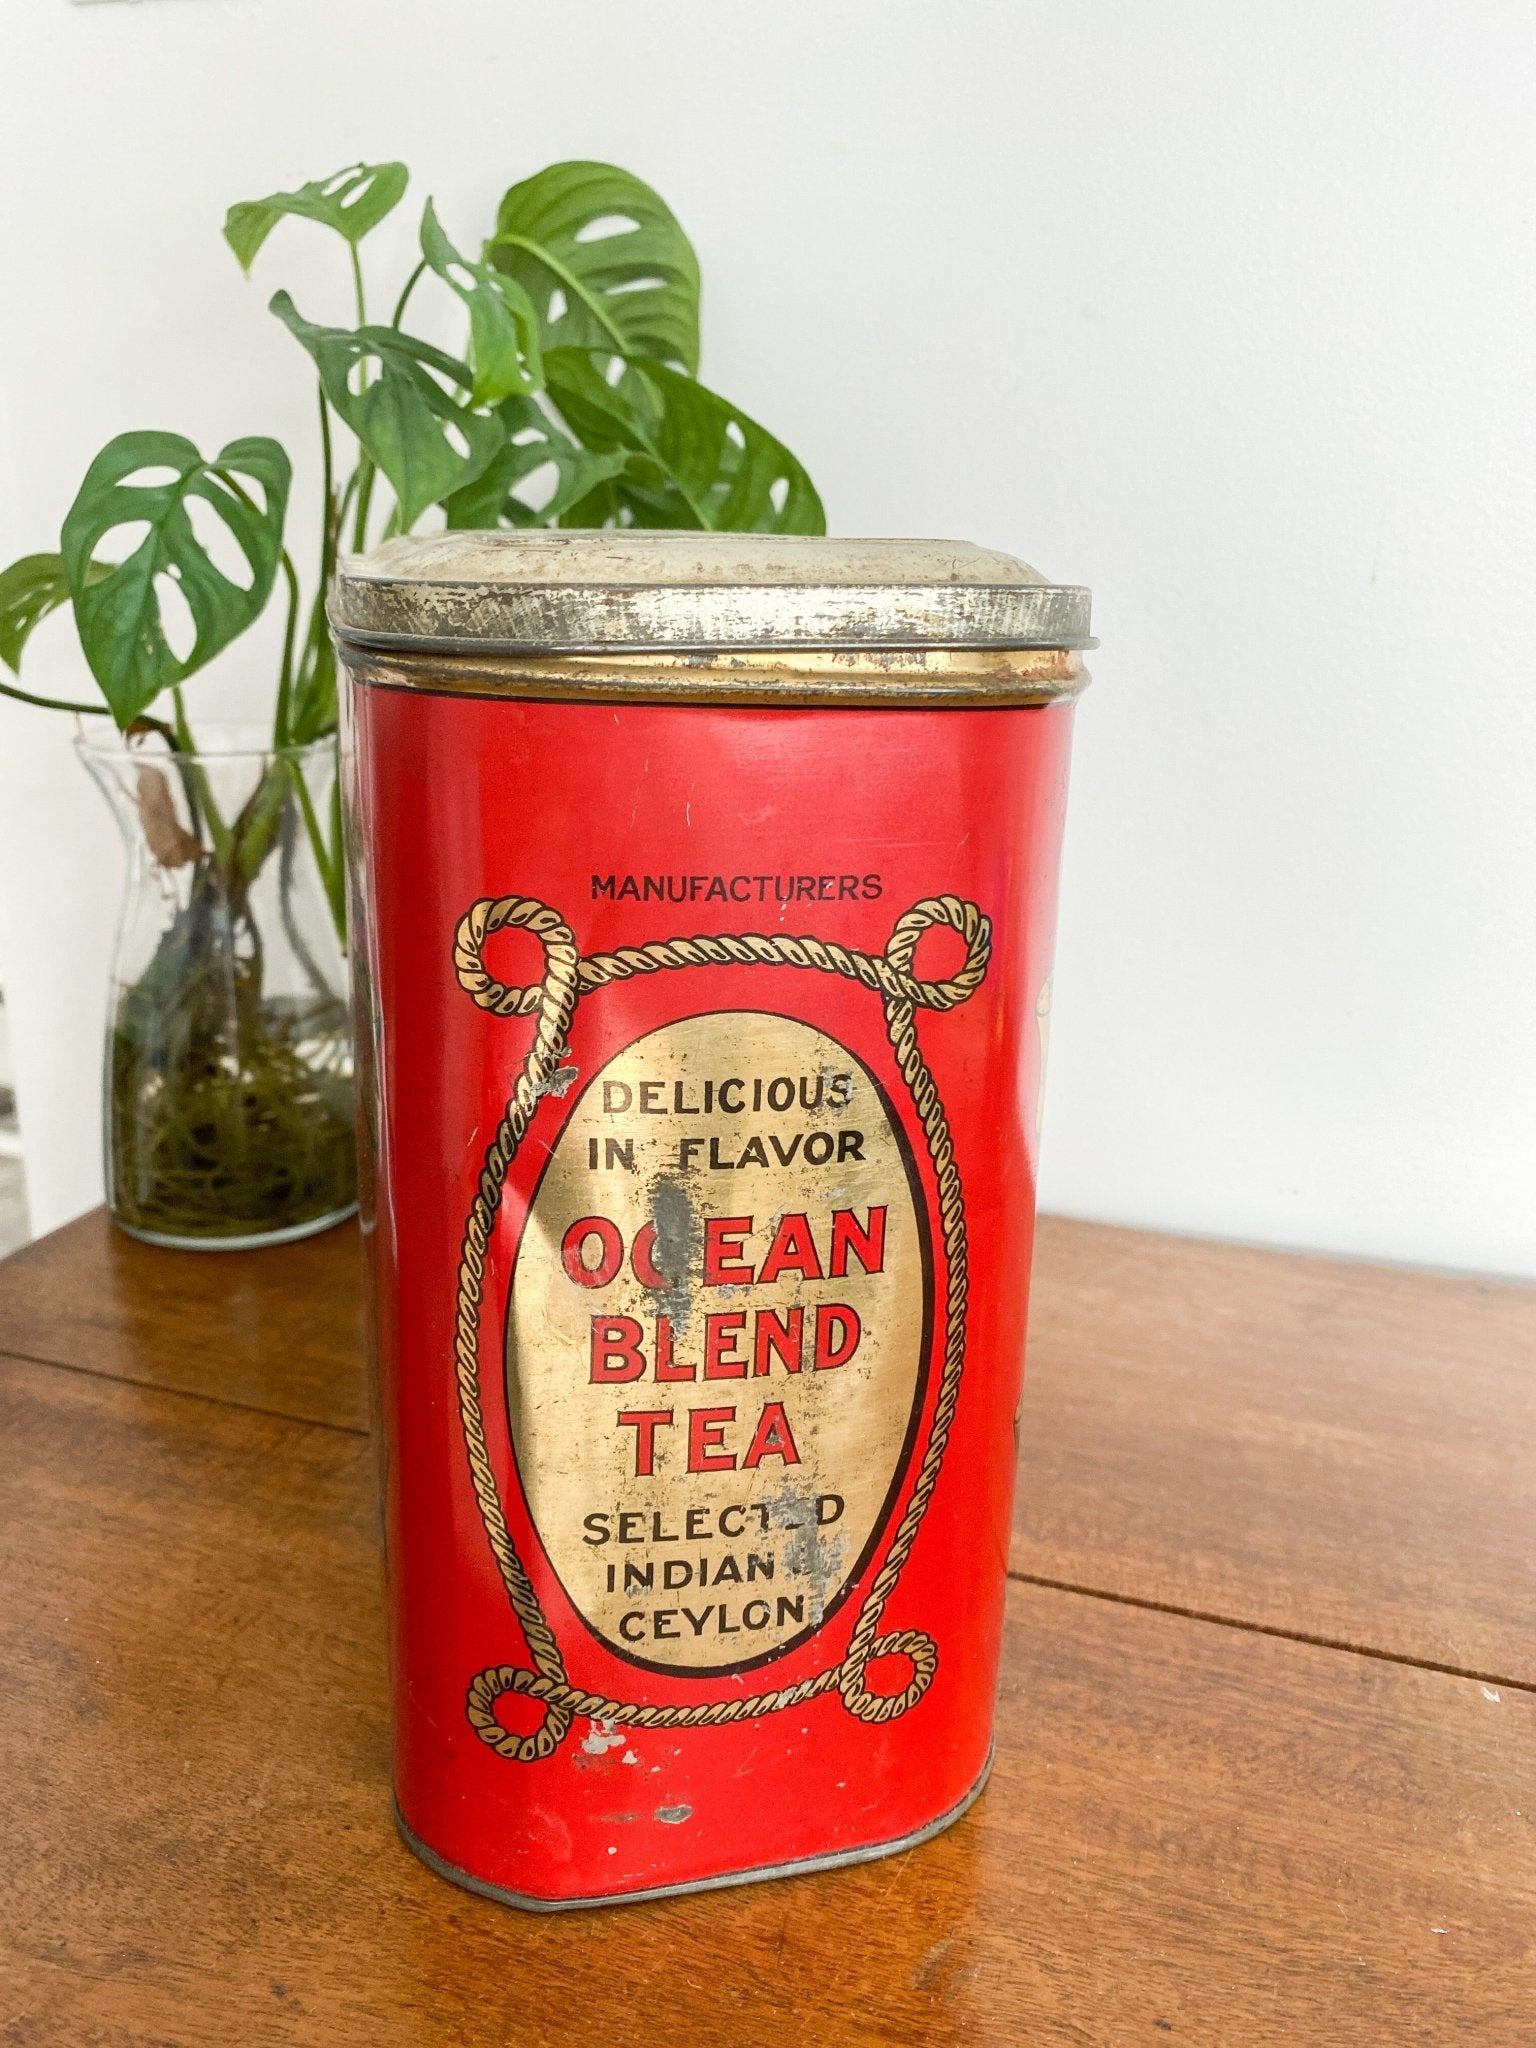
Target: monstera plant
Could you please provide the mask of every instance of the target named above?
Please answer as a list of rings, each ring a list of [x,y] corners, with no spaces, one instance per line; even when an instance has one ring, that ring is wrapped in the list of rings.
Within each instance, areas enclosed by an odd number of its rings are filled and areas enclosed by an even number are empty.
[[[174,431],[129,431],[112,440],[86,471],[54,551],[26,556],[0,575],[0,693],[100,721],[109,739],[82,738],[80,750],[117,811],[130,847],[130,883],[108,1039],[107,1185],[117,1221],[157,1242],[249,1243],[293,1236],[335,1220],[352,1198],[350,1062],[341,985],[345,922],[339,792],[334,763],[338,676],[324,608],[336,557],[437,518],[454,528],[624,525],[819,534],[823,508],[805,469],[776,437],[699,380],[698,259],[673,213],[650,187],[613,165],[568,161],[511,186],[485,239],[455,242],[429,199],[422,208],[415,261],[391,295],[365,275],[364,244],[407,194],[403,163],[369,164],[229,209],[223,236],[247,274],[285,221],[304,221],[335,235],[351,302],[348,324],[323,324],[278,290],[269,307],[310,360],[316,381],[320,503],[318,550],[307,585],[284,541],[293,469],[276,439],[246,435],[208,456]],[[254,624],[279,586],[284,608],[270,731],[255,746],[198,744],[185,686]],[[67,607],[101,701],[58,698],[21,683],[22,653],[37,625]],[[457,355],[418,336],[405,323],[431,290],[457,301],[465,339]]]

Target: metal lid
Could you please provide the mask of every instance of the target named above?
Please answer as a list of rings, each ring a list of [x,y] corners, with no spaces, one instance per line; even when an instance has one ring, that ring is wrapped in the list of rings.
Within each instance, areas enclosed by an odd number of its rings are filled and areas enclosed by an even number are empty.
[[[1015,557],[963,543],[931,540],[845,539],[643,530],[539,531],[526,533],[460,532],[394,539],[367,556],[343,558],[330,599],[329,616],[338,639],[361,646],[527,653],[667,650],[928,648],[1075,649],[1090,647],[1090,592],[1050,583]]]

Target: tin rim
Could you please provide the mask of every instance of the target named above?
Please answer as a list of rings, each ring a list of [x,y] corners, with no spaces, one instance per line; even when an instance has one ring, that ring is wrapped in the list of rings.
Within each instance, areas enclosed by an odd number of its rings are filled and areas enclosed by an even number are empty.
[[[520,1910],[546,1914],[639,1904],[788,1877],[807,1875],[882,1859],[921,1846],[959,1821],[983,1792],[996,1757],[993,1743],[975,1782],[957,1803],[934,1820],[905,1835],[876,1844],[674,1884],[621,1893],[549,1899],[503,1887],[470,1874],[433,1851],[406,1823],[396,1797],[392,1807],[396,1828],[407,1847],[436,1874],[469,1891]]]
[[[763,649],[1091,649],[1090,594],[1086,587],[1042,585],[800,586],[793,588],[793,617],[786,619],[785,590],[775,586],[698,586],[656,589],[619,585],[478,587],[470,584],[341,577],[334,588],[327,614],[339,645],[363,648],[402,647],[450,655],[468,652],[595,654],[656,647],[695,653]],[[470,630],[432,630],[432,613],[474,621]]]
[[[338,645],[355,684],[440,695],[564,702],[683,704],[694,706],[922,708],[1038,706],[1071,699],[1090,681],[1079,651],[1066,649],[740,650],[701,654],[659,649],[642,653],[498,655],[477,645],[453,656],[397,646],[374,650],[340,639]]]
[[[329,596],[329,619],[338,641],[348,649],[408,649],[422,654],[591,655],[661,650],[689,654],[777,650],[1079,650],[1091,646],[1089,591],[1078,585],[1053,583],[1017,557],[961,541],[618,529],[461,532],[395,537],[367,555],[343,557]]]

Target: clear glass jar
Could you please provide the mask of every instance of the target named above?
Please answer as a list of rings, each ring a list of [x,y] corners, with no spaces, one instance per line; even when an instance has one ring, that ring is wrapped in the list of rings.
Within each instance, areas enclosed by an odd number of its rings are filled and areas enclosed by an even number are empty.
[[[105,1161],[109,1208],[120,1228],[153,1243],[190,1248],[244,1248],[296,1239],[338,1223],[356,1207],[353,1064],[341,911],[334,741],[277,751],[232,732],[193,752],[175,751],[159,735],[98,738],[93,732],[77,741],[81,758],[106,796],[123,833],[129,867],[110,990],[104,1098]]]

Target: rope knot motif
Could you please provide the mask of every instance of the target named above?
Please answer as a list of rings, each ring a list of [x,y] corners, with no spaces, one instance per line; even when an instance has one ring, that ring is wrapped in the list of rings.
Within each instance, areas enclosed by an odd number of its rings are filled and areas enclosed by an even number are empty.
[[[465,1224],[458,1278],[454,1353],[460,1421],[475,1497],[497,1569],[526,1644],[530,1664],[493,1666],[476,1674],[467,1691],[466,1716],[480,1739],[506,1761],[535,1762],[554,1755],[578,1715],[639,1729],[720,1726],[785,1711],[834,1691],[853,1717],[875,1725],[898,1719],[921,1700],[938,1669],[938,1645],[924,1630],[904,1629],[882,1636],[878,1630],[935,1489],[958,1403],[964,1361],[968,1272],[963,1190],[946,1113],[916,1036],[918,1011],[948,1012],[971,998],[988,973],[991,923],[975,903],[950,895],[922,898],[898,918],[883,953],[869,954],[809,934],[702,934],[583,956],[569,924],[549,905],[528,896],[482,897],[462,915],[453,937],[453,965],[458,984],[478,1007],[495,1018],[535,1017],[533,1038],[485,1158]],[[839,1663],[791,1686],[740,1697],[666,1706],[620,1701],[575,1686],[512,1535],[489,1454],[480,1393],[480,1338],[486,1256],[508,1174],[539,1104],[566,1052],[570,1028],[580,997],[636,975],[723,965],[770,966],[833,974],[859,983],[882,1000],[891,1049],[922,1126],[936,1185],[947,1278],[939,1387],[923,1457],[883,1562],[865,1594],[846,1653]],[[527,931],[539,941],[545,959],[542,979],[524,986],[503,982],[484,963],[486,941],[506,928]],[[964,942],[965,960],[950,977],[924,981],[913,970],[917,947],[925,932],[948,928]],[[498,1718],[496,1703],[507,1694],[537,1701],[543,1712],[534,1733],[515,1735]],[[875,1692],[866,1681],[871,1662],[905,1658],[912,1674],[900,1692]]]

